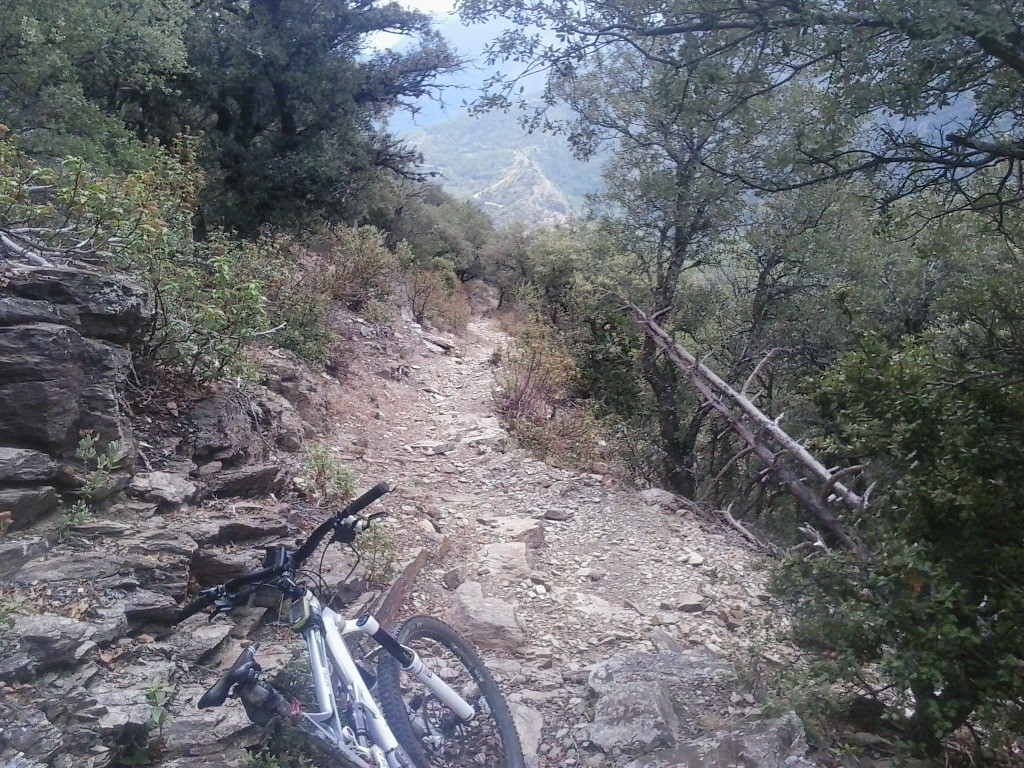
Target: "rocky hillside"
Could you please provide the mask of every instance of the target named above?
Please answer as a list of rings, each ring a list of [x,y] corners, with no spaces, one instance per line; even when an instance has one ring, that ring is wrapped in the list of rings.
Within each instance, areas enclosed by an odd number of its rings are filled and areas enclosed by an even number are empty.
[[[518,152],[513,163],[499,180],[476,194],[472,198],[489,214],[497,226],[520,222],[530,227],[555,226],[566,222],[572,210],[568,199],[544,174],[543,170],[528,152]]]
[[[262,601],[209,623],[200,615],[174,628],[167,621],[186,593],[259,565],[263,546],[300,539],[325,513],[302,502],[305,469],[296,448],[325,440],[330,457],[357,472],[363,489],[383,478],[398,487],[386,500],[388,530],[404,563],[389,590],[339,588],[352,559],[332,549],[324,564],[328,585],[357,607],[371,604],[385,620],[426,611],[456,622],[476,642],[510,698],[531,766],[790,766],[809,760],[801,724],[792,714],[767,712],[733,665],[761,640],[766,598],[758,559],[738,539],[685,513],[670,493],[629,489],[599,466],[587,474],[551,468],[518,449],[492,412],[493,352],[507,340],[487,322],[477,322],[463,339],[441,338],[408,321],[390,330],[338,315],[335,325],[349,341],[349,370],[344,380],[308,371],[293,359],[268,350],[263,357],[266,386],[216,392],[190,402],[175,402],[156,392],[129,411],[120,395],[107,401],[127,418],[140,450],[122,467],[92,519],[75,519],[41,507],[30,524],[17,509],[18,528],[1,538],[0,766],[125,766],[238,766],[262,736],[233,701],[221,709],[198,711],[194,702],[244,644],[259,638],[262,665],[277,677],[300,648],[277,621],[278,601]],[[36,493],[68,505],[76,493],[73,450],[78,420],[66,419],[61,435],[29,440],[29,416],[22,430],[4,434],[0,470],[6,500]],[[92,327],[113,327],[89,301],[27,288],[3,293],[4,334],[80,335],[84,341],[61,359],[84,361]],[[0,391],[7,397],[31,379],[11,344],[4,348]],[[79,398],[100,373],[86,361],[63,378],[80,383]],[[785,663],[782,656],[768,655],[762,663]],[[115,376],[109,393],[125,393]]]
[[[582,213],[585,195],[599,191],[603,183],[600,176],[603,156],[585,163],[574,158],[564,136],[537,132],[527,134],[519,123],[520,114],[495,112],[476,117],[463,114],[421,127],[407,127],[402,136],[424,156],[424,169],[438,174],[438,181],[446,191],[459,198],[488,200],[487,194],[498,194],[492,202],[503,206],[484,205],[483,209],[499,222],[518,221],[531,225],[559,220],[570,212]],[[566,114],[558,113],[553,117],[564,118]]]

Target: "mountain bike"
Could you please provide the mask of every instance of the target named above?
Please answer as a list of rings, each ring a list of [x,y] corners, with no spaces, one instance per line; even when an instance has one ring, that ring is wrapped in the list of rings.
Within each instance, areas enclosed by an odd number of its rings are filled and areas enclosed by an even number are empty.
[[[211,618],[246,603],[255,588],[268,587],[278,590],[291,602],[289,627],[305,640],[311,676],[315,711],[306,710],[296,701],[291,702],[263,677],[256,655],[258,643],[249,644],[227,672],[199,698],[198,708],[222,706],[229,697],[240,699],[250,720],[264,727],[277,718],[286,718],[358,768],[466,768],[477,765],[492,768],[526,768],[521,746],[510,711],[495,681],[471,645],[446,624],[425,615],[408,619],[392,634],[383,629],[372,615],[365,613],[350,621],[321,601],[312,587],[323,587],[322,563],[315,574],[301,568],[329,534],[331,541],[349,545],[385,511],[361,517],[359,513],[391,489],[382,482],[325,520],[295,552],[283,546],[269,547],[262,568],[203,591],[177,614],[176,623],[212,607]],[[375,640],[374,650],[364,655],[353,640]]]

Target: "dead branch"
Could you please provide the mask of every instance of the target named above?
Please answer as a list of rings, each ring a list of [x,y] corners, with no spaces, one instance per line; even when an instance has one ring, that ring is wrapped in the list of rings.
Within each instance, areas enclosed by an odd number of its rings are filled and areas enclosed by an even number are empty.
[[[731,527],[739,533],[746,540],[760,550],[766,551],[774,557],[782,558],[784,554],[780,548],[770,542],[762,541],[754,535],[731,514],[731,504],[726,509],[718,510],[719,516]]]
[[[25,260],[34,266],[51,267],[54,265],[42,256],[38,250],[27,246],[23,246],[14,241],[8,234],[0,230],[0,245],[8,256]]]
[[[840,480],[858,475],[866,469],[865,465],[855,465],[835,472],[827,479],[819,495],[819,497],[823,502],[827,500],[832,491],[833,486]],[[862,496],[865,506],[867,500]]]
[[[748,446],[732,456],[717,474],[706,491],[696,502],[701,503],[707,501],[710,494],[714,488],[718,486],[725,473],[741,460],[752,452],[752,448]]]
[[[752,384],[768,363],[775,355],[781,351],[781,348],[774,348],[767,353],[755,367],[744,383],[739,394],[744,397],[748,397],[747,392],[748,388]]]
[[[839,520],[823,499],[813,492],[801,477],[781,459],[790,455],[823,484],[828,484],[837,497],[854,509],[864,509],[865,500],[846,487],[802,446],[748,400],[726,383],[675,341],[673,337],[644,314],[638,307],[627,301],[625,307],[634,319],[677,368],[686,375],[690,383],[710,407],[722,415],[760,460],[769,468],[775,477],[845,550],[865,560],[870,559],[871,553]],[[784,449],[777,455],[764,441],[761,433],[768,435]],[[740,410],[743,416],[736,417],[728,403]],[[748,426],[747,419],[759,428],[757,433]]]

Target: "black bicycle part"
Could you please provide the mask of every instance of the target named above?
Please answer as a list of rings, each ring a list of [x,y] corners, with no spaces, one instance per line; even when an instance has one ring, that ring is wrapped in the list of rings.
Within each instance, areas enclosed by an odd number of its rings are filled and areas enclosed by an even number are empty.
[[[318,527],[292,556],[292,565],[297,568],[302,563],[315,551],[325,537],[347,518],[357,515],[363,509],[390,491],[390,486],[382,481],[363,494]]]
[[[198,708],[203,709],[220,706],[226,701],[234,685],[248,681],[255,681],[261,668],[255,658],[255,652],[258,648],[258,644],[254,643],[245,648],[233,664],[217,682],[203,694],[198,703]]]
[[[526,768],[521,745],[509,708],[493,678],[472,646],[447,625],[431,617],[422,616],[409,619],[395,632],[395,640],[417,653],[427,666],[477,710],[470,720],[464,721],[452,712],[415,678],[403,671],[402,664],[392,655],[382,655],[378,663],[378,692],[383,713],[394,734],[417,768],[470,768],[476,766],[491,768]]]
[[[327,534],[347,525],[354,531],[363,530],[369,522],[355,517],[358,513],[390,491],[390,486],[382,481],[351,502],[319,526],[294,553],[289,554],[286,546],[268,547],[263,569],[230,580],[222,585],[202,591],[197,598],[182,608],[175,617],[174,623],[179,623],[213,605],[218,605],[218,601],[228,600],[233,601],[241,597],[238,593],[242,588],[255,583],[268,583],[286,574],[292,573],[300,568],[306,559],[315,551]],[[292,584],[272,584],[294,599],[304,594],[304,590]],[[363,523],[362,527],[356,528],[356,523]],[[377,514],[367,519],[381,516]]]

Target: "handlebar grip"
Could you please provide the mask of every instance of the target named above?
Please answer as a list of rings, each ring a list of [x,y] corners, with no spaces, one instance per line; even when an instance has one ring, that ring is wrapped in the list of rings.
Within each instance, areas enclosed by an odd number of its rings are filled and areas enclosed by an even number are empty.
[[[350,503],[344,510],[344,516],[353,515],[357,514],[366,507],[392,490],[387,482],[380,482],[372,488]]]

